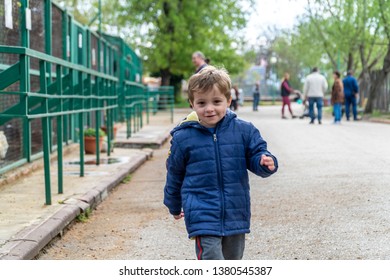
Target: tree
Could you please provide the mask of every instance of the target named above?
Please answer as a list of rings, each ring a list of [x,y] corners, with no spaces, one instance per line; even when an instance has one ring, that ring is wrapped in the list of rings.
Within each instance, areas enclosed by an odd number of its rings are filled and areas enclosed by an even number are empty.
[[[245,26],[248,13],[244,11],[243,4],[250,1],[223,0],[219,1],[176,0],[148,0],[138,1],[132,0],[124,1],[116,0],[115,5],[105,6],[105,13],[110,16],[109,21],[120,27],[127,41],[138,50],[144,61],[146,68],[151,72],[159,72],[162,78],[162,85],[169,85],[172,75],[190,75],[194,71],[191,61],[191,54],[195,51],[199,50],[212,60],[212,64],[223,66],[233,73],[240,71],[244,64],[242,57],[238,54],[242,41],[240,34],[241,29]]]
[[[317,34],[323,45],[323,49],[328,55],[333,64],[334,68],[339,68],[340,63],[336,63],[335,54],[342,57],[346,66],[345,70],[354,69],[359,79],[361,91],[361,97],[363,97],[364,92],[368,93],[367,105],[365,109],[365,113],[371,113],[373,109],[373,104],[379,89],[382,85],[386,76],[386,64],[389,48],[383,47],[389,44],[390,39],[387,32],[389,22],[387,18],[389,11],[387,0],[361,0],[357,1],[349,0],[328,0],[324,1],[314,0],[308,0],[308,12],[307,16],[310,22],[315,26],[316,32],[311,34],[313,37]],[[378,75],[373,73],[374,69],[381,69]]]
[[[367,104],[365,109],[365,113],[372,113],[374,108],[374,101],[377,97],[380,88],[384,83],[386,78],[390,72],[390,15],[389,17],[390,9],[387,0],[378,0],[378,5],[381,25],[383,29],[387,43],[386,50],[386,54],[383,60],[383,65],[379,71],[377,72],[378,74],[374,76],[371,73],[371,81],[370,85],[368,89],[368,99]]]
[[[329,70],[329,66],[323,63],[323,52],[320,47],[313,45],[313,43],[303,30],[304,28],[308,28],[310,26],[301,25],[297,31],[293,32],[283,31],[278,33],[277,37],[272,40],[270,47],[270,52],[278,58],[278,77],[283,77],[285,72],[289,72],[291,75],[291,83],[294,88],[300,89],[302,85],[302,81],[305,76],[310,73],[311,69],[315,66],[319,66],[321,70],[326,72]]]
[[[76,20],[82,24],[87,25],[94,17],[98,12],[97,4],[97,0],[90,1],[72,0],[60,0],[59,2],[60,6],[66,8],[68,12],[69,12],[74,16]]]

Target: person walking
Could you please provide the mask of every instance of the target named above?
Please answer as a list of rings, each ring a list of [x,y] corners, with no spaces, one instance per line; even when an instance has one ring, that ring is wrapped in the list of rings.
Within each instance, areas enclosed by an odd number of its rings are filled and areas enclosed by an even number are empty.
[[[258,107],[260,99],[260,85],[258,81],[255,85],[255,88],[253,94],[253,111],[258,111]]]
[[[193,53],[192,58],[192,62],[195,67],[195,74],[199,72],[208,65],[206,61],[206,57],[205,56],[202,52],[198,51],[197,51]]]
[[[235,84],[231,89],[231,96],[232,100],[230,105],[230,109],[233,111],[237,111],[238,110],[238,106],[239,94],[238,88]]]
[[[306,78],[304,86],[304,90],[305,100],[309,99],[309,114],[311,119],[310,124],[314,124],[316,117],[314,113],[314,103],[317,107],[317,113],[318,123],[322,125],[322,115],[323,99],[326,92],[328,88],[328,84],[324,76],[319,73],[319,69],[316,67],[314,67],[311,74],[309,74]]]
[[[294,92],[294,90],[295,89],[291,88],[289,81],[290,77],[289,73],[286,72],[284,75],[284,79],[282,82],[281,86],[281,90],[282,102],[283,102],[282,107],[282,119],[288,119],[286,118],[284,112],[285,112],[285,108],[286,104],[287,106],[292,118],[296,118],[296,117],[293,113],[292,109],[291,108],[291,104],[290,97],[289,99],[290,94]]]
[[[332,106],[333,104],[334,120],[334,124],[339,124],[341,123],[342,105],[344,101],[344,90],[343,83],[340,78],[340,76],[341,76],[339,71],[334,71],[333,75],[334,79],[334,83],[332,88],[331,101]]]
[[[358,81],[353,77],[353,73],[350,69],[347,73],[347,77],[345,77],[343,81],[345,100],[345,112],[347,120],[348,122],[350,119],[350,107],[352,106],[353,117],[356,122],[358,120],[357,115],[357,101],[359,90]]]

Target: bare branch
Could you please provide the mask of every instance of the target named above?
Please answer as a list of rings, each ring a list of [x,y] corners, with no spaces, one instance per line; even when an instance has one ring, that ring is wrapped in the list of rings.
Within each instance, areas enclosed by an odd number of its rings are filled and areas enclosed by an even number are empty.
[[[376,39],[377,38],[380,25],[378,24],[375,29],[374,34],[373,33],[371,44],[367,58],[367,61],[371,61],[370,60],[373,53]]]
[[[321,28],[316,19],[313,15],[313,11],[311,7],[311,3],[310,0],[308,0],[308,9],[310,18],[314,24],[314,25],[320,36],[322,40],[322,41],[325,51],[330,59],[332,63],[334,68],[337,69],[337,63],[334,57],[331,53],[329,49],[329,43],[324,34]]]

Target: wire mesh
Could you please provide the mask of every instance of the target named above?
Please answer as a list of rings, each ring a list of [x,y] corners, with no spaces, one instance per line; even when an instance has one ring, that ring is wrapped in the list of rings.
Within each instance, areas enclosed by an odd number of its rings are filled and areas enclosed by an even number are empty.
[[[5,27],[5,10],[4,1],[0,1],[0,45],[17,46],[21,46],[20,37],[19,14],[19,7],[17,1],[12,1],[12,8],[13,28],[11,29]],[[0,53],[0,71],[2,71],[5,65],[11,65],[17,62],[19,58],[17,55]]]
[[[43,150],[42,139],[42,128],[41,119],[34,119],[30,121],[31,129],[31,150],[32,154],[36,154],[42,151]]]
[[[18,1],[12,1],[12,8],[13,28],[11,29],[5,27],[5,10],[4,1],[0,1],[0,31],[1,29],[0,36],[0,45],[19,46],[20,46],[20,36],[19,15],[19,10]]]
[[[29,4],[31,11],[32,30],[30,32],[30,48],[41,52],[45,52],[45,40],[44,35],[45,37],[44,26],[44,15],[45,17],[44,8],[44,0],[30,0]],[[39,69],[39,64],[38,60],[31,60],[31,68],[37,70]]]
[[[57,6],[52,4],[52,55],[58,58],[64,58],[63,49],[63,45],[64,41],[62,29],[63,17],[63,12]]]
[[[22,145],[22,119],[14,119],[5,123],[4,125],[0,126],[0,169],[20,160],[23,158]]]

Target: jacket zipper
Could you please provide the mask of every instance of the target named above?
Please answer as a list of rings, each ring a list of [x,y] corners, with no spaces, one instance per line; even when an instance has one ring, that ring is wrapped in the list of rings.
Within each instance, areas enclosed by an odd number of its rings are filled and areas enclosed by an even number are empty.
[[[218,182],[220,183],[221,189],[220,188],[221,204],[222,207],[221,212],[221,235],[224,236],[224,218],[225,214],[224,195],[224,186],[223,182],[221,165],[220,160],[219,145],[218,147],[217,131],[214,132],[213,137],[214,143],[216,156],[217,162]]]

